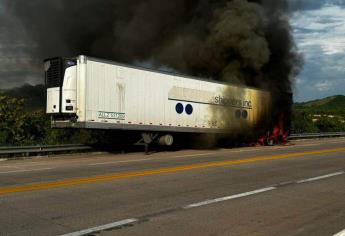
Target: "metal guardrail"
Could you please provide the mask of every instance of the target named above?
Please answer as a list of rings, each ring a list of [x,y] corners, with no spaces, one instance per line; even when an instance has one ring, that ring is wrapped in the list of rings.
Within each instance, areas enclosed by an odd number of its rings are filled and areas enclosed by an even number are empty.
[[[86,151],[90,151],[94,149],[89,146],[74,144],[69,145],[50,145],[28,146],[20,146],[0,147],[0,156],[27,156],[31,155],[55,153],[71,152]],[[289,136],[289,140],[306,139],[320,138],[341,137],[345,137],[345,132],[334,132],[332,133],[312,133],[296,134],[292,134]]]
[[[289,140],[304,139],[322,138],[340,137],[345,137],[345,132],[331,132],[329,133],[310,133],[296,134],[292,134],[289,136]]]
[[[15,146],[7,147],[0,147],[0,156],[13,156],[24,155],[22,156],[29,155],[37,154],[58,153],[66,152],[81,151],[87,151],[92,150],[92,147],[88,146],[80,145],[42,145],[38,146],[25,146],[13,147]]]

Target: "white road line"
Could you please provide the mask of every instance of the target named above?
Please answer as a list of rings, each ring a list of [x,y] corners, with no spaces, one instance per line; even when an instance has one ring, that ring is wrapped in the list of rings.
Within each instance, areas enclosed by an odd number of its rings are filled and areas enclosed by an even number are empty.
[[[115,164],[128,163],[135,162],[148,161],[163,160],[167,160],[175,158],[192,157],[205,156],[215,154],[217,153],[203,153],[201,154],[192,154],[188,155],[174,156],[170,157],[156,158],[136,159],[135,160],[121,161],[117,161],[107,162],[93,163],[87,165],[89,166],[95,166],[100,165]]]
[[[343,170],[342,172],[338,172],[322,176],[320,176],[312,178],[302,180],[295,182],[299,184],[304,183],[311,182],[324,179],[329,178],[336,176],[343,175],[345,173]]]
[[[47,165],[50,163],[37,163],[35,164],[27,164],[11,165],[1,165],[0,168],[22,168],[33,167],[37,167]]]
[[[254,191],[238,194],[215,199],[205,201],[193,204],[188,205],[182,208],[187,209],[194,208],[198,207],[212,204],[230,200],[240,198],[249,196],[266,192],[271,191],[276,189],[276,187],[270,187],[266,188],[260,189]]]
[[[114,228],[130,224],[138,221],[138,219],[134,219],[134,218],[132,219],[128,219],[111,223],[109,224],[104,225],[91,228],[75,232],[62,235],[60,236],[80,236],[87,235],[98,232]]]
[[[195,154],[183,155],[170,157],[172,158],[176,158],[191,157],[195,157],[204,156],[216,154],[218,153],[215,152],[211,153],[207,153]]]
[[[42,168],[40,169],[23,170],[19,170],[11,171],[0,172],[0,174],[4,174],[17,173],[32,172],[38,171],[49,170],[54,169],[52,168]]]
[[[227,153],[237,153],[244,152],[248,152],[262,150],[264,149],[251,149],[247,148],[249,149],[241,149],[235,150],[227,151],[223,152],[226,154]]]
[[[20,169],[23,167],[13,166],[0,166],[0,168],[4,168],[8,169],[9,168]]]
[[[342,231],[332,236],[345,236],[345,230]]]
[[[23,163],[25,164],[21,166],[23,167],[32,167],[46,165],[50,164],[52,163],[43,162],[41,163]]]
[[[106,162],[96,163],[92,163],[87,165],[89,166],[93,166],[102,165],[113,164],[128,163],[135,162],[146,161],[153,160],[151,159],[137,159],[135,160],[119,161]]]
[[[177,156],[164,157],[154,158],[156,157],[141,159],[130,160],[118,161],[112,161],[106,162],[92,163],[86,165],[88,166],[97,166],[104,165],[119,164],[137,162],[148,161],[169,160],[176,158],[185,158],[189,157],[191,158],[195,157],[199,157],[218,154],[221,155],[233,153],[253,152],[262,150],[266,150],[268,149],[260,148],[249,148],[245,149],[241,149],[224,151],[223,150],[219,152],[213,152],[194,154],[179,155]],[[274,147],[267,150],[287,149],[294,148],[296,147],[294,146],[285,146],[283,147]]]

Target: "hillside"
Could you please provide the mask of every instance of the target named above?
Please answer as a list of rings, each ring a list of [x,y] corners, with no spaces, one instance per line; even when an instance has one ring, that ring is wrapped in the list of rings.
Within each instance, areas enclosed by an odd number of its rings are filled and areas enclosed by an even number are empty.
[[[296,103],[294,106],[296,110],[305,111],[309,113],[318,114],[336,115],[340,115],[345,116],[345,96],[341,95],[337,95],[337,96],[328,97],[323,99],[316,100],[303,103]]]

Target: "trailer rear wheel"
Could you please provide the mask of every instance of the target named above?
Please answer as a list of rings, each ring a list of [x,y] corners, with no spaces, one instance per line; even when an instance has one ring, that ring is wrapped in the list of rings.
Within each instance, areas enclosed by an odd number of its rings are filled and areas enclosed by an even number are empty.
[[[160,137],[158,141],[159,145],[166,146],[172,146],[174,142],[174,139],[172,135],[165,135],[161,137]]]

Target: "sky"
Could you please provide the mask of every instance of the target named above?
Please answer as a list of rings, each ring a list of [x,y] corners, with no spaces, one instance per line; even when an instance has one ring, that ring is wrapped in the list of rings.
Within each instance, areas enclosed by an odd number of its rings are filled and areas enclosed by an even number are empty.
[[[294,90],[295,100],[299,102],[317,99],[329,96],[341,94],[345,96],[345,0],[289,0],[291,4],[291,23],[298,50],[303,54],[305,63],[303,69],[296,79],[294,85]],[[25,83],[36,84],[43,82],[42,68],[38,66],[41,61],[34,61],[29,57],[30,53],[37,46],[28,36],[27,29],[21,25],[19,21],[9,16],[2,6],[2,0],[0,0],[0,89],[9,88],[19,86]]]
[[[295,101],[304,101],[322,98],[334,95],[345,95],[345,0],[341,1],[313,0],[307,1],[302,10],[295,11],[292,15],[291,22],[295,39],[300,52],[303,54],[305,63],[303,70],[297,78],[295,84]]]
[[[35,49],[36,45],[28,36],[27,30],[21,25],[20,21],[7,13],[2,6],[2,0],[0,0],[0,89],[4,89],[23,85],[24,83],[35,84],[43,83],[42,74],[42,68],[37,66],[42,61],[33,61],[30,55],[30,52]]]

